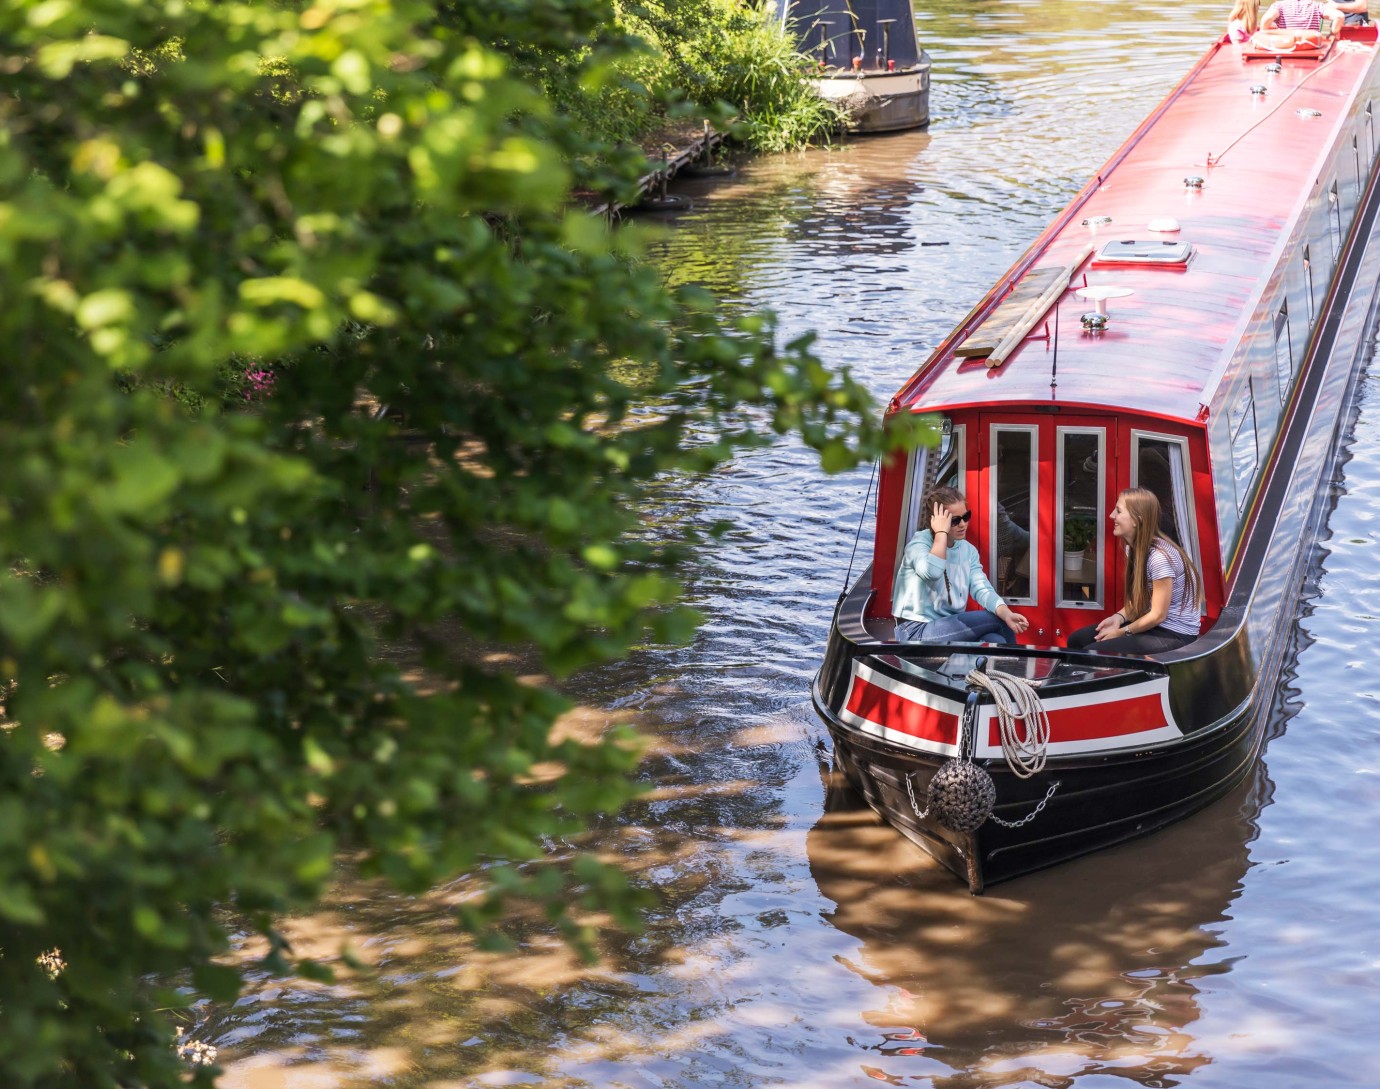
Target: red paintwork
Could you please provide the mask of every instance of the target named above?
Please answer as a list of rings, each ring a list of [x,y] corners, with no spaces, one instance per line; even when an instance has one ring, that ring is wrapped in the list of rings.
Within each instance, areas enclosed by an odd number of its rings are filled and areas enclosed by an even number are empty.
[[[1082,706],[1047,710],[1050,743],[1055,744],[1125,736],[1159,729],[1167,725],[1161,698],[1157,693],[1124,700],[1103,700]],[[988,745],[996,747],[1001,745],[1000,730],[997,721],[993,719],[989,728]],[[1017,720],[1017,736],[1024,740],[1026,726],[1024,720]]]
[[[1187,437],[1210,624],[1220,610],[1227,587],[1220,566],[1206,437],[1207,407],[1267,283],[1260,272],[1278,265],[1286,226],[1301,214],[1336,135],[1331,120],[1343,115],[1372,60],[1376,30],[1353,28],[1323,62],[1286,59],[1281,73],[1269,77],[1262,62],[1244,60],[1242,47],[1220,42],[1199,62],[892,399],[891,411],[938,411],[967,426],[965,493],[976,514],[974,528],[989,526],[987,469],[979,453],[979,413],[997,412],[1004,422],[1052,421],[1037,406],[1058,405],[1058,422],[1084,415],[1109,425],[1109,455],[1122,469],[1107,478],[1111,498],[1128,480],[1131,428]],[[1089,245],[1116,239],[1157,237],[1191,242],[1196,250],[1186,267],[1081,266],[1061,300],[997,369],[953,355],[1031,266],[1068,263]],[[897,457],[882,466],[869,615],[889,616],[892,573],[897,557],[906,462]],[[1083,335],[1078,318],[1095,307],[1072,293],[1086,283],[1131,288],[1132,296],[1110,300],[1111,326],[1097,338]],[[1113,555],[1105,572],[1112,608],[1119,602],[1123,563]],[[1160,236],[1146,230],[1151,219],[1177,218],[1181,232]],[[1050,388],[1056,339],[1048,335],[1057,316],[1057,386]],[[1183,183],[1186,176],[1201,175],[1207,184],[1190,194]],[[1103,215],[1113,220],[1094,232],[1081,221]],[[1304,120],[1298,109],[1319,109],[1325,120]],[[1249,93],[1258,82],[1270,86],[1266,97]],[[1038,599],[1052,601],[1051,584]]]
[[[1281,229],[1298,209],[1283,202],[1303,199],[1333,138],[1331,126],[1299,119],[1296,109],[1313,107],[1334,118],[1370,61],[1369,49],[1348,42],[1325,63],[1287,62],[1264,100],[1249,93],[1250,85],[1268,80],[1261,64],[1242,62],[1237,47],[1217,45],[1118,152],[1022,258],[989,297],[937,351],[896,396],[895,407],[1054,400],[1192,421],[1213,390],[1225,356],[1237,340],[1237,325],[1261,289],[1260,270],[1273,266]],[[1088,270],[1087,283],[1129,287],[1135,294],[1109,302],[1114,321],[1102,337],[1082,337],[1078,317],[1094,307],[1068,292],[1060,307],[1057,397],[1050,398],[1051,340],[1027,338],[1002,367],[990,371],[982,360],[956,362],[952,353],[1030,265],[1069,263],[1088,243],[1126,237],[1156,237],[1145,229],[1150,219],[1176,217],[1183,229],[1171,238],[1193,242],[1196,251],[1186,270],[1122,267]],[[1207,179],[1204,189],[1190,197],[1182,180],[1193,173]],[[1111,215],[1113,222],[1093,233],[1080,220]],[[1192,330],[1192,336],[1164,336],[1166,329]],[[1295,92],[1267,119],[1256,125],[1293,88]],[[1126,382],[1133,352],[1135,382]],[[1208,166],[1210,152],[1221,161]]]
[[[955,715],[917,702],[913,699],[890,691],[854,674],[845,710],[869,721],[922,740],[944,745],[957,745],[959,718]]]

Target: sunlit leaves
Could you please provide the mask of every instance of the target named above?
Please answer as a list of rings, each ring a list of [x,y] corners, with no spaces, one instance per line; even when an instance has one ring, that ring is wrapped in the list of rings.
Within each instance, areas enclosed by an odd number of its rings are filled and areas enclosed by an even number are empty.
[[[234,976],[219,964],[231,923],[264,933],[275,969],[292,962],[272,919],[318,895],[341,852],[402,888],[415,891],[498,857],[526,864],[492,868],[499,890],[543,899],[558,932],[581,938],[566,909],[584,899],[629,922],[640,895],[612,871],[551,848],[633,795],[636,748],[621,734],[579,742],[552,739],[564,700],[533,681],[692,632],[695,614],[678,605],[678,569],[709,528],[657,522],[646,498],[651,487],[682,487],[773,431],[797,430],[837,469],[883,448],[866,393],[799,343],[778,348],[770,316],[724,322],[703,292],[674,292],[637,259],[644,239],[577,210],[568,188],[577,174],[605,193],[628,186],[640,164],[607,153],[509,66],[514,47],[614,56],[625,45],[605,0],[432,3],[374,0],[43,0],[4,7],[6,95],[0,98],[0,415],[0,545],[0,1011],[0,1085],[183,1085],[158,1009],[182,999],[153,992],[149,980],[188,980],[214,997],[234,994]],[[57,947],[68,966],[50,978],[37,959]],[[502,917],[493,901],[471,905],[476,925]]]

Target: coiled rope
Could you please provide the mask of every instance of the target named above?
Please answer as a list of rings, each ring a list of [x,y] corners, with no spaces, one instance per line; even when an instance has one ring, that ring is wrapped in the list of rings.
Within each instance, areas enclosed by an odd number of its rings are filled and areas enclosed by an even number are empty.
[[[974,670],[967,675],[967,684],[986,690],[991,694],[998,718],[1003,753],[1010,771],[1019,778],[1027,779],[1045,769],[1049,736],[1049,722],[1037,690],[1025,679],[998,672],[990,673]],[[1020,736],[1016,725],[1018,720],[1024,720],[1024,737]]]

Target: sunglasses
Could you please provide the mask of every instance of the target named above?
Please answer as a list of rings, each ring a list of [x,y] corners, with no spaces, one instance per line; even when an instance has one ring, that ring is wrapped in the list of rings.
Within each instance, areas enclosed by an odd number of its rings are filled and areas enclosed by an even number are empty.
[[[969,510],[962,515],[958,516],[952,516],[952,523],[966,523],[971,521],[973,511]]]

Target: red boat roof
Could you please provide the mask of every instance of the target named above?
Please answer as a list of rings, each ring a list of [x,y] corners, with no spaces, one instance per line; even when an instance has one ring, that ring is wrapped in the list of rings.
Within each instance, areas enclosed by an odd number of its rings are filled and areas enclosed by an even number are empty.
[[[893,407],[950,408],[964,405],[1054,400],[1190,420],[1208,403],[1245,322],[1278,262],[1288,232],[1281,230],[1302,213],[1351,101],[1372,61],[1375,31],[1367,29],[1367,41],[1337,41],[1322,61],[1285,60],[1280,73],[1267,72],[1268,59],[1245,59],[1243,46],[1220,43],[1181,82],[899,393]],[[1029,268],[1071,264],[1088,246],[1126,239],[1186,242],[1195,251],[1184,267],[1080,266],[1059,305],[1056,354],[1052,307],[999,368],[954,354]],[[1096,306],[1073,292],[1086,284],[1130,289],[1130,295],[1108,300],[1109,325],[1098,335],[1084,333],[1079,318]],[[1148,223],[1169,217],[1179,222],[1178,233],[1151,233]],[[1325,283],[1332,254],[1312,254]],[[1185,178],[1202,177],[1202,189],[1188,189]],[[1057,388],[1051,392],[1051,370],[1057,353]],[[1088,222],[1110,216],[1110,224]]]

